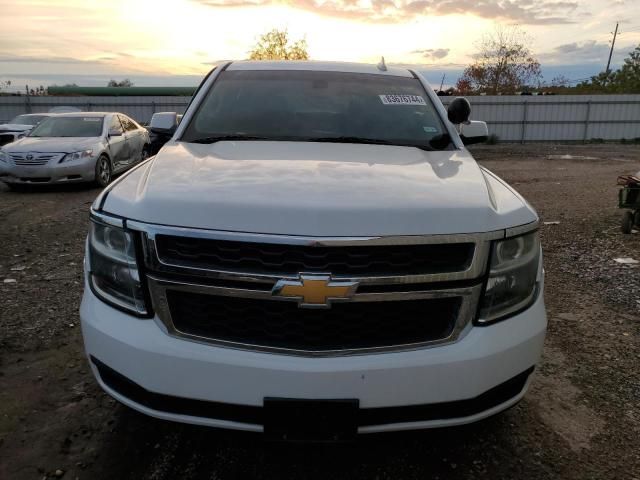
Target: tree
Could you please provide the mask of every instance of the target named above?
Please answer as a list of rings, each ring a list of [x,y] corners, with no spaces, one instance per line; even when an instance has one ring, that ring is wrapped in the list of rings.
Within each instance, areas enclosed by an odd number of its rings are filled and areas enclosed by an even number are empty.
[[[130,87],[134,86],[134,84],[131,80],[127,79],[125,79],[119,82],[115,80],[111,79],[108,83],[107,87]]]
[[[260,36],[256,44],[249,53],[250,60],[308,60],[309,58],[306,39],[301,39],[294,42],[290,41],[287,30],[282,30],[274,29]]]
[[[0,91],[11,86],[11,82],[10,80],[2,81],[0,79]]]
[[[622,93],[640,93],[640,44],[631,52],[630,52],[628,57],[624,59],[624,65],[614,73],[613,83],[616,91]]]
[[[607,72],[602,72],[586,81],[579,83],[576,88],[582,93],[640,93],[640,44],[628,55],[623,64],[618,70]]]
[[[461,91],[468,87],[475,93],[483,93],[491,95],[504,94],[514,94],[532,85],[537,85],[542,79],[540,64],[529,48],[530,40],[527,34],[517,26],[510,27],[498,27],[491,33],[484,36],[478,44],[478,51],[474,56],[474,63],[466,68],[455,89]]]

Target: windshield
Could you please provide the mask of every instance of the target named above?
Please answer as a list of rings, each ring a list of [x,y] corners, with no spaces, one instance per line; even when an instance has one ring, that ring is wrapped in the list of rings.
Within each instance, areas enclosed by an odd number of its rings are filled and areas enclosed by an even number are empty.
[[[37,124],[48,116],[42,115],[19,115],[9,122],[12,124],[33,125],[32,126]]]
[[[326,141],[357,143],[373,143],[417,146],[428,149],[444,149],[452,146],[444,125],[419,80],[415,78],[372,74],[306,71],[225,71],[220,74],[187,127],[181,139],[187,142],[211,143],[223,139]]]
[[[30,137],[97,137],[101,136],[103,127],[103,117],[89,116],[76,116],[72,117],[51,117],[43,121],[31,131]]]

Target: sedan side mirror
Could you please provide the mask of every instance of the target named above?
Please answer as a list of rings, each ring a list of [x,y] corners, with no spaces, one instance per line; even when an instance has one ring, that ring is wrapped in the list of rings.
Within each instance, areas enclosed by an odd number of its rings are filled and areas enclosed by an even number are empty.
[[[449,121],[456,125],[466,123],[469,121],[471,111],[471,107],[469,101],[465,98],[461,97],[457,97],[450,103],[447,112]]]
[[[163,134],[168,135],[173,135],[177,128],[179,122],[177,112],[158,112],[153,115],[149,123],[149,130],[155,133]]]
[[[460,137],[464,145],[476,144],[486,142],[488,139],[488,128],[486,122],[482,121],[471,121],[467,124],[463,124],[461,127]]]

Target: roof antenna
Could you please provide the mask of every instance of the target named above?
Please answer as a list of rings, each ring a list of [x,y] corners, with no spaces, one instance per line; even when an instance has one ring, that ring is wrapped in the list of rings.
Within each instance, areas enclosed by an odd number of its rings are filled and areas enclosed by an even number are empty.
[[[386,67],[384,56],[383,57],[382,55],[381,60],[377,65],[377,68],[381,71],[387,71],[387,65]]]

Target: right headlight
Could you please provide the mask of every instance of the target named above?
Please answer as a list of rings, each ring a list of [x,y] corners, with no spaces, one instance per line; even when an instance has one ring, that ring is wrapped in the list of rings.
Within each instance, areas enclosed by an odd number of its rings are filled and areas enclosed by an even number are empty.
[[[538,272],[541,252],[538,231],[494,242],[492,248],[490,270],[485,293],[481,301],[478,323],[483,324],[491,323],[513,314],[530,306],[536,298],[538,291]]]
[[[107,225],[92,219],[88,240],[88,268],[89,280],[92,290],[100,299],[114,306],[143,316],[148,313],[145,303],[144,293],[136,260],[135,244],[133,232],[111,225]]]

